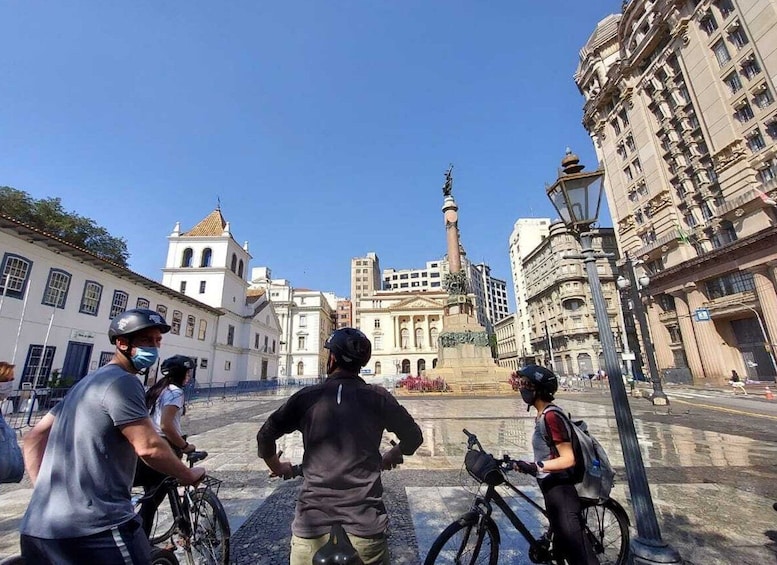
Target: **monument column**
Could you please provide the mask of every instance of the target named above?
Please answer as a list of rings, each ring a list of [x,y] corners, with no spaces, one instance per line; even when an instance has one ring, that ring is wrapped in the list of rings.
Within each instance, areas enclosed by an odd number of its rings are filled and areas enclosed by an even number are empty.
[[[690,311],[684,290],[669,292],[675,299],[675,303],[683,346],[692,376],[694,384],[707,378],[702,364],[696,337]]]

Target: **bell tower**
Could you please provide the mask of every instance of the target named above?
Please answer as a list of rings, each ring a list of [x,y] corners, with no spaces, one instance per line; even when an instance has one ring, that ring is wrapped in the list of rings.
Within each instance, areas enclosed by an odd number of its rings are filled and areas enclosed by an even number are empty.
[[[248,263],[251,257],[248,250],[248,241],[242,246],[233,238],[229,224],[223,216],[219,206],[187,232],[181,230],[180,222],[176,223],[172,232],[168,237],[168,250],[162,283],[170,288],[215,308],[223,308],[240,314],[245,303],[247,284]]]

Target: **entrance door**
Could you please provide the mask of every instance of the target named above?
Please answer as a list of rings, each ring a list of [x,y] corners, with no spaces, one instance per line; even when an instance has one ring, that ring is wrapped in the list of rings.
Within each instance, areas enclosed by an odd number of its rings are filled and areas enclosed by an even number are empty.
[[[69,341],[62,369],[61,375],[64,380],[73,384],[77,382],[88,373],[93,345],[88,343],[75,342]]]

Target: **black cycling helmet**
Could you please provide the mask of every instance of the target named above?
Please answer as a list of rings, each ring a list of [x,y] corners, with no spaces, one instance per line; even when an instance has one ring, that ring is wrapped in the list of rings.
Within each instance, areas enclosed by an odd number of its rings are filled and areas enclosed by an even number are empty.
[[[108,333],[109,339],[111,344],[115,344],[117,336],[127,336],[148,328],[158,328],[162,333],[166,333],[170,331],[171,327],[160,314],[152,310],[139,308],[135,309],[127,310],[113,318],[110,325]]]
[[[181,355],[175,355],[168,358],[163,361],[160,368],[161,372],[164,376],[185,375],[186,372],[194,368],[194,363],[191,357]]]
[[[331,351],[339,365],[350,366],[354,366],[358,365],[358,368],[365,366],[371,357],[371,343],[367,336],[357,329],[351,328],[342,328],[335,331],[327,340],[323,346]]]
[[[518,375],[527,379],[532,383],[538,392],[543,392],[551,396],[557,392],[558,388],[558,378],[552,371],[542,366],[536,365],[528,365],[516,371]]]

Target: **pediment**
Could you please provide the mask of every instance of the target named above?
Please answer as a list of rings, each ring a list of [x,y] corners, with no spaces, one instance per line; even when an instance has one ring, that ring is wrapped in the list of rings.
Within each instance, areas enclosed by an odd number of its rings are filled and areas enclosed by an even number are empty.
[[[444,302],[424,297],[409,297],[399,302],[391,307],[391,310],[411,310],[434,309],[440,309],[444,307]]]

